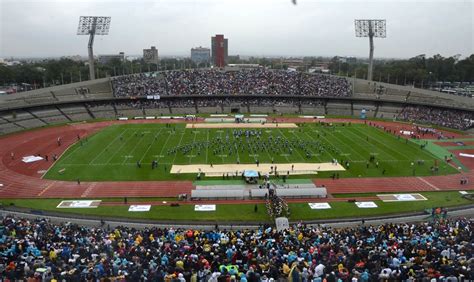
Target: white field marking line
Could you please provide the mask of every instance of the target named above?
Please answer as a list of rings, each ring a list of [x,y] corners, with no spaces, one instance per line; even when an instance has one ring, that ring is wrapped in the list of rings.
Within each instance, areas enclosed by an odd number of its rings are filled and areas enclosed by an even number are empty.
[[[354,152],[363,159],[364,159],[364,155],[363,157],[358,151],[354,149],[340,138],[336,136],[336,135],[332,133],[328,130],[324,129],[323,131],[326,133],[327,132],[336,139],[338,143],[344,145],[342,146],[347,147]],[[333,145],[332,144],[331,141],[329,144]],[[328,140],[323,136],[324,139]]]
[[[265,145],[265,150],[266,150],[270,158],[270,163],[272,159],[273,160],[274,160],[274,156],[269,154],[268,151],[267,145],[266,147]],[[270,130],[270,132],[267,132],[267,136],[265,136],[267,139],[267,141],[269,136],[273,136],[273,131]],[[285,157],[289,164],[290,162],[291,164],[291,162],[288,157],[289,155],[290,154],[285,154]],[[280,132],[281,134],[281,131]],[[281,157],[281,154],[280,155]]]
[[[326,139],[327,144],[332,146],[333,144],[332,142],[328,142],[330,141],[325,137],[319,132],[318,131],[320,137],[322,137],[325,141]],[[337,158],[333,156],[329,150],[325,150],[322,154],[327,153],[331,156],[331,159],[337,159]],[[304,133],[309,136],[309,138],[313,139],[315,141],[319,141],[316,139],[307,132]],[[322,159],[321,160],[322,162]]]
[[[251,152],[252,153],[248,155],[251,157],[253,157],[255,162],[257,161],[257,156],[259,156],[258,151],[257,153],[254,149],[253,143],[251,142],[247,143],[250,144]]]
[[[238,159],[240,164],[240,158],[238,144],[237,146],[236,142],[234,142],[234,147],[237,153],[237,161]]]
[[[222,133],[225,131],[222,130],[217,131],[219,132],[219,139],[222,140]],[[224,158],[222,155],[224,154],[219,155],[221,156],[222,161],[223,165],[225,163]],[[219,156],[218,154],[217,156]]]
[[[136,142],[133,148],[129,153],[130,154],[132,154],[136,149],[138,145],[142,143],[145,138],[144,137],[143,135],[138,142]],[[131,158],[134,156],[132,155],[128,155],[124,156],[124,159],[122,163],[125,163],[127,159],[127,158]]]
[[[267,154],[270,159],[270,162],[272,158],[273,159],[272,155],[270,155],[270,152],[269,154],[267,146],[264,146],[265,150]]]
[[[183,129],[183,134],[182,132],[181,137],[177,147],[178,148],[180,147],[182,140],[185,134],[185,129]],[[177,150],[171,163],[174,163],[176,158],[179,151],[180,150]]]
[[[352,132],[348,132],[351,134],[355,136],[364,142],[363,144],[367,144],[367,143],[371,144],[368,146],[371,147],[371,151],[369,151],[369,154],[373,154],[372,153],[377,150],[374,149],[376,149],[386,155],[390,157],[395,157],[390,153],[376,147],[371,143],[366,141],[367,140],[362,138],[356,134]],[[364,151],[366,151],[365,148]],[[379,155],[379,153],[376,154]],[[353,129],[356,130],[358,129]],[[357,146],[360,147],[362,146]],[[372,139],[374,139],[373,137]]]
[[[375,140],[375,142],[380,144],[385,147],[390,151],[402,156],[407,157],[407,155],[394,150],[388,146],[383,143],[378,141],[376,138],[371,138]],[[392,155],[390,156],[395,157],[394,155],[385,151],[383,152],[387,154],[388,155]],[[363,139],[362,138],[353,133],[351,133],[361,139]],[[353,129],[359,132],[361,132],[356,128],[355,128]],[[410,160],[410,157],[408,157],[407,160]]]
[[[306,159],[299,153],[298,148],[294,148],[294,152],[295,150],[300,157],[301,158],[303,163],[307,162],[306,161]],[[286,136],[281,130],[280,128],[279,130],[284,137],[286,138]]]
[[[58,157],[56,161],[53,161],[52,165],[47,169],[45,173],[42,174],[40,178],[43,179],[49,172],[60,160],[65,153],[70,150],[70,148],[76,144],[78,142],[74,143],[73,143],[66,148],[66,150],[61,153]],[[74,150],[70,151],[72,152],[62,160],[61,161],[63,162],[72,156],[73,154],[80,146],[77,146]],[[95,134],[91,136],[89,137],[91,137],[95,135]],[[66,164],[61,164],[64,165],[68,165]]]
[[[380,160],[379,163],[390,162],[405,162],[409,163],[411,161],[407,160],[403,160],[389,159],[383,159],[385,160]],[[351,162],[357,163],[360,162],[364,162],[365,164],[366,160],[352,160]],[[427,160],[422,160],[425,161]]]
[[[206,142],[206,151],[205,162],[207,165],[208,161],[208,155],[209,139],[209,129],[207,129]]]
[[[147,149],[142,156],[139,161],[141,163],[143,159],[146,155],[152,146],[154,141],[155,141],[158,135],[163,129],[163,128],[162,126],[154,136],[150,144]]]
[[[78,143],[77,141],[73,143],[62,153],[58,157],[57,161],[59,161],[64,154],[73,146],[77,144]],[[62,160],[63,162],[71,157],[75,151],[76,151],[82,146],[77,146],[71,153]],[[103,132],[100,130],[84,137],[87,138],[93,139],[92,138],[97,136],[99,132]],[[103,131],[107,131],[106,130],[114,127],[114,125],[113,125],[103,129]],[[50,168],[52,168],[52,166],[40,177],[42,178],[47,174]],[[126,129],[120,134],[122,134],[128,129]],[[53,165],[54,167],[54,164]]]
[[[73,143],[58,157],[57,161],[58,160],[59,162],[59,160],[66,152],[67,151],[73,146],[77,144],[78,143],[77,141]],[[71,153],[62,160],[63,162],[71,157],[75,151],[76,151],[82,146],[77,146]],[[86,136],[87,138],[91,137],[90,138],[94,137],[97,133],[97,132],[95,133],[90,136]],[[45,175],[47,173],[46,171]]]
[[[310,133],[305,132],[306,135],[315,141],[317,141],[314,137],[309,134]],[[329,145],[332,145],[332,143],[323,136],[320,134],[321,137],[324,138]],[[330,155],[332,159],[336,159],[335,158],[328,150],[324,151],[326,152]]]
[[[91,164],[102,154],[108,149],[108,147],[112,145],[117,139],[118,138],[124,135],[127,130],[128,132],[129,128],[127,128],[124,130],[118,135],[113,139],[113,141],[108,144],[96,157],[89,162],[89,164]]]
[[[121,146],[115,151],[109,159],[108,158],[106,163],[109,163],[115,156],[132,137],[133,139],[134,134],[133,134],[128,138],[126,139],[128,140],[123,141]],[[135,133],[139,130],[137,129],[136,131],[135,129]]]
[[[386,133],[382,131],[382,130],[378,128],[374,128],[376,133],[380,135]],[[431,154],[427,152],[429,151],[423,150],[422,149],[423,154],[427,156],[427,157],[431,157]],[[391,139],[395,140],[396,137],[390,134],[388,135],[394,137]],[[401,154],[405,157],[407,157],[407,155],[403,154]],[[410,158],[406,159],[409,160],[410,160]],[[386,146],[389,148],[391,147]],[[397,152],[398,154],[398,151],[394,151]]]
[[[351,150],[364,159],[364,156],[358,151],[365,151],[369,153],[370,154],[373,149],[372,147],[370,150],[368,150],[364,147],[366,146],[362,146],[357,143],[356,143],[353,145],[351,145],[343,140],[343,139],[338,137],[337,135],[333,133],[329,130],[325,130],[332,136],[337,139],[340,143],[344,144],[345,147],[349,147]],[[355,146],[356,146],[361,149],[360,150],[356,150],[352,148]],[[359,139],[363,140],[362,138]]]
[[[288,163],[291,163],[290,159],[287,157],[290,155],[285,153],[284,157],[285,157]],[[280,134],[281,135],[284,137],[285,137],[282,133],[280,129],[279,128]],[[281,157],[281,154],[280,155]]]
[[[381,150],[377,148],[373,143],[369,142],[368,143],[365,139],[364,142],[369,144],[369,147],[371,147],[372,152],[375,152],[375,149],[379,150]],[[352,126],[350,130],[349,128],[347,128],[347,132],[348,132],[363,140],[363,138],[356,134],[351,131],[352,127],[353,128],[355,129],[353,130],[357,130],[357,128],[353,127]],[[382,152],[385,153],[385,151]]]
[[[89,162],[89,164],[92,164],[102,153],[106,151],[107,148],[108,150],[108,147],[112,145],[117,139],[118,138],[122,136],[125,132],[129,130],[127,127],[125,130],[121,132],[118,136],[115,136],[117,137],[113,139],[113,141],[108,144],[96,157]]]
[[[293,131],[290,132],[299,140],[302,141],[302,139]],[[310,151],[312,156],[316,156],[316,157],[319,161],[319,159],[316,155],[318,154],[314,154],[314,153],[313,151],[308,149],[308,151]]]
[[[196,139],[197,134],[196,131],[193,131],[194,135],[192,144],[194,144],[194,143]],[[190,156],[192,155],[188,155],[189,160],[189,164],[191,164],[191,161],[193,157]],[[195,154],[194,157],[196,156]]]
[[[116,166],[121,165],[123,164],[121,163],[97,163],[89,165],[92,166],[106,166],[110,165],[111,166]],[[385,162],[410,162],[406,160],[393,160],[389,159],[391,160],[386,160],[380,161],[381,164]],[[78,163],[80,164],[75,163],[77,164],[64,164],[64,166],[86,166],[89,164]],[[364,163],[367,161],[365,160],[351,160],[351,163]],[[122,163],[125,165],[134,165],[137,163],[132,163],[128,162],[126,163]],[[173,164],[171,163],[166,163],[163,162],[159,164]]]
[[[327,144],[325,145],[329,145],[333,146],[334,144],[334,142],[330,142],[323,134],[323,133],[325,134],[326,129],[322,129],[319,131],[316,132],[319,134],[320,138],[321,137],[325,140]],[[336,138],[338,143],[343,145],[345,147],[349,147],[349,149],[354,150],[349,146],[347,146],[347,144],[341,141],[338,137],[333,135],[335,139]],[[328,150],[325,151],[330,155],[332,159],[338,159]],[[314,140],[316,140],[314,137],[307,133],[306,133],[308,136]],[[359,156],[363,158],[363,156],[359,154]]]
[[[252,147],[251,145],[252,151],[253,154],[249,154],[249,156],[253,157],[251,156],[253,155],[255,162],[257,159],[256,155],[257,156],[258,155],[259,157],[259,154],[255,154],[254,153],[253,149],[253,145]],[[272,157],[268,151],[267,147],[265,145],[265,150],[271,161]],[[238,151],[237,149],[237,153],[238,155]]]
[[[416,178],[420,180],[434,189],[439,191],[440,189],[426,180],[421,177],[418,177]]]
[[[165,142],[161,148],[159,156],[163,156],[161,157],[156,158],[159,159],[164,157],[163,155],[163,151],[167,144],[169,140],[172,135],[176,135],[174,134],[168,134],[168,136]],[[164,164],[169,164],[167,163],[161,163]]]
[[[76,151],[77,151],[78,148],[80,148],[80,146],[76,146],[78,147],[74,148],[74,150],[72,150],[70,154],[63,159],[62,161],[64,161],[70,158],[72,154]],[[59,160],[70,148],[76,144],[77,143],[74,143],[72,144],[59,156],[57,160]]]

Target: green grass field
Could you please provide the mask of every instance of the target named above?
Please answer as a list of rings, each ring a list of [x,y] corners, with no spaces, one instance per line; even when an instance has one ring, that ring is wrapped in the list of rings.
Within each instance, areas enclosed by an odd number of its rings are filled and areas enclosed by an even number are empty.
[[[350,164],[350,169],[340,173],[340,177],[380,177],[385,169],[385,176],[416,176],[431,175],[430,167],[434,164],[434,160],[439,158],[412,142],[401,139],[375,128],[360,124],[327,126],[315,124],[301,124],[296,129],[254,129],[260,135],[234,137],[234,129],[185,129],[185,124],[174,124],[167,128],[165,124],[125,124],[110,126],[94,135],[71,146],[47,173],[45,179],[74,180],[78,178],[84,181],[116,181],[194,179],[196,175],[183,174],[177,175],[168,173],[173,164],[202,164],[253,163],[257,160],[261,163],[270,163],[272,159],[276,163],[311,162],[315,163],[328,162],[335,158],[340,162],[348,160]],[[439,174],[457,173],[455,169],[440,161]],[[367,168],[367,162],[372,154],[379,163],[378,169],[373,161]],[[151,163],[154,159],[158,161],[158,169],[151,170]],[[333,173],[323,172],[316,177],[328,177]],[[424,160],[424,165],[418,165],[416,160]],[[141,168],[137,168],[137,162],[141,162]]]
[[[103,217],[131,218],[153,220],[202,221],[236,222],[240,221],[251,222],[270,222],[271,218],[268,215],[264,204],[258,204],[258,212],[254,212],[254,204],[227,204],[217,205],[215,212],[194,212],[194,205],[182,205],[178,207],[162,206],[153,206],[149,212],[138,213],[128,212],[129,205],[117,206],[101,206],[91,209],[57,209],[56,207],[62,199],[0,199],[0,203],[6,206],[14,205],[18,207],[48,211]],[[448,207],[473,204],[471,200],[464,199],[456,190],[451,192],[422,192],[421,194],[426,197],[428,201],[404,202],[383,202],[378,200],[374,201],[379,208],[367,209],[358,209],[354,203],[342,202],[336,202],[330,203],[332,208],[328,210],[311,210],[307,203],[290,203],[291,220],[305,220],[328,219],[358,217],[376,216],[412,212],[420,212],[433,207]],[[340,194],[345,197],[368,196],[374,196],[378,193],[368,193],[364,194]],[[130,201],[149,201],[151,198],[130,198]],[[120,201],[123,199],[100,199],[106,202]],[[162,200],[170,200],[163,197]]]

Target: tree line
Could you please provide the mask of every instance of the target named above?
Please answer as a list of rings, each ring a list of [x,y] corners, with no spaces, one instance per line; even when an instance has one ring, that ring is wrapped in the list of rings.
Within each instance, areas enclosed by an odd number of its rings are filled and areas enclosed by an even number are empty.
[[[425,87],[435,86],[436,82],[470,82],[474,83],[474,54],[459,60],[459,56],[445,57],[438,54],[431,57],[427,57],[423,54],[409,59],[389,60],[374,60],[373,80],[403,85],[413,85]],[[342,62],[336,57],[330,61],[329,67],[332,73],[347,76],[361,78],[367,78],[368,61],[358,61],[350,63],[346,62]]]

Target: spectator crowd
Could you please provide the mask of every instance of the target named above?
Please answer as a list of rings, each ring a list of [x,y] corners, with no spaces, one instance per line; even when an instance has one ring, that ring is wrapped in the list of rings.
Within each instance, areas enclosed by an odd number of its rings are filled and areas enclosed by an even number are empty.
[[[168,228],[135,229],[126,227],[111,229],[104,227],[86,227],[70,223],[54,224],[45,219],[38,218],[31,220],[5,216],[0,218],[0,280],[5,281],[172,281],[180,282],[191,281],[201,282],[240,281],[366,281],[470,281],[474,279],[473,221],[465,218],[452,219],[414,224],[386,224],[375,226],[363,224],[357,227],[335,229],[327,227],[298,224],[285,231],[278,232],[269,226],[262,226],[253,230],[191,230]]]
[[[474,125],[474,112],[471,112],[459,110],[454,110],[443,109],[425,106],[405,106],[396,119],[407,121],[415,122],[425,124],[430,124],[462,130],[468,129]]]
[[[285,71],[279,70],[267,70],[259,69],[239,71],[201,70],[172,71],[159,74],[151,73],[116,77],[112,78],[113,93],[117,97],[157,95],[168,95],[172,96],[187,95],[230,95],[237,94],[260,95],[285,95],[322,97],[326,96],[337,97],[347,97],[351,95],[351,84],[344,78],[339,78],[327,75]]]

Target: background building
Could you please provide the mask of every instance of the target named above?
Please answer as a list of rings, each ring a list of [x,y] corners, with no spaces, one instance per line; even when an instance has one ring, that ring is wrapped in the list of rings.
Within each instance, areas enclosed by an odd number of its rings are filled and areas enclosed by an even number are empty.
[[[121,60],[119,61],[123,62],[125,58],[124,53],[125,52],[121,52],[118,54],[100,55],[99,54],[98,60],[100,64],[106,64],[112,60],[115,59]]]
[[[158,51],[155,46],[151,46],[151,48],[149,49],[143,49],[143,59],[145,63],[152,64],[158,64]]]
[[[214,66],[219,67],[224,67],[226,64],[228,57],[228,39],[224,38],[224,35],[217,35],[211,38],[212,56],[212,62]]]
[[[209,63],[210,59],[210,49],[208,48],[198,47],[196,48],[192,48],[191,51],[191,60],[195,63],[197,64],[202,63]]]

